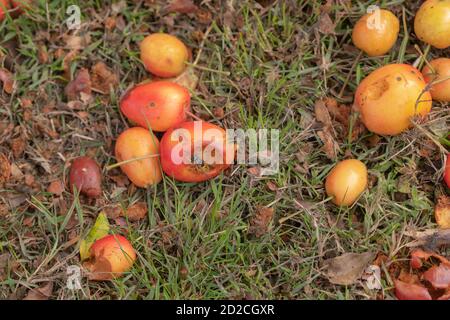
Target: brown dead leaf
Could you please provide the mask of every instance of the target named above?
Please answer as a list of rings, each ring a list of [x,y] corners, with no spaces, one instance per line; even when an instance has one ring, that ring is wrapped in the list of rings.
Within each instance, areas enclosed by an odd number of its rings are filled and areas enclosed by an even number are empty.
[[[168,79],[168,81],[170,81],[178,84],[186,88],[191,91],[195,91],[199,79],[194,70],[194,68],[189,66],[185,70],[182,74],[175,78]]]
[[[319,24],[318,28],[320,32],[326,35],[333,34],[335,33],[335,27],[336,27],[329,14],[325,12],[323,12],[320,16],[319,20]]]
[[[418,284],[405,283],[405,282],[398,280],[394,280],[395,288],[395,294],[398,300],[432,300],[431,296],[427,289],[423,286]]]
[[[118,76],[110,69],[108,67],[104,62],[98,62],[93,66],[91,70],[92,76],[92,88],[98,92],[104,94],[109,94],[111,89],[116,88],[119,83]]]
[[[195,13],[198,9],[198,8],[194,3],[192,0],[172,0],[169,4],[165,9],[165,11],[169,13],[172,12],[189,14],[190,13]]]
[[[12,73],[6,69],[4,68],[0,68],[0,81],[4,82],[3,83],[3,89],[6,93],[10,94],[14,91],[15,83],[14,77]]]
[[[370,252],[360,254],[354,253],[346,253],[338,257],[330,259],[324,261],[325,270],[325,274],[329,281],[334,284],[343,285],[350,285],[355,283],[361,276],[368,265],[374,258],[374,254]]]
[[[12,151],[15,159],[16,158],[17,159],[21,157],[25,150],[27,145],[27,140],[25,136],[23,135],[22,135],[17,138],[11,140],[10,145]]]
[[[0,153],[0,185],[4,184],[5,183],[10,179],[11,173],[11,165],[7,157],[2,153]]]
[[[66,48],[72,51],[77,51],[83,49],[89,45],[91,41],[91,38],[89,34],[85,34],[83,35],[64,35],[63,38],[64,43],[65,41]]]
[[[119,204],[114,204],[116,205],[111,205],[104,208],[103,210],[108,218],[113,220],[116,219],[122,215],[123,215],[123,210],[121,205]]]
[[[332,127],[332,120],[328,109],[324,101],[322,100],[318,100],[315,104],[314,108],[316,120],[320,122],[326,127]]]
[[[445,196],[441,196],[438,200],[438,202],[435,207],[435,217],[436,221],[440,228],[445,229],[450,229],[450,197]]]
[[[47,189],[47,192],[54,194],[59,196],[60,195],[62,194],[64,190],[64,186],[62,182],[59,180],[54,180],[56,181],[52,181]]]
[[[78,54],[78,52],[77,50],[73,50],[68,53],[69,54],[64,54],[63,49],[62,52],[64,55],[63,62],[62,62],[64,73],[64,77],[66,80],[70,80],[71,76],[71,64]]]
[[[147,215],[148,211],[147,206],[145,202],[138,202],[129,207],[124,214],[124,216],[128,218],[129,221],[135,222],[144,219]]]
[[[87,69],[84,68],[79,71],[74,79],[66,86],[65,91],[67,97],[69,101],[77,100],[81,99],[84,102],[88,101],[91,97],[92,92],[91,85],[91,80],[89,72]]]
[[[260,237],[267,233],[269,230],[270,223],[272,222],[274,214],[274,209],[272,208],[262,207],[258,207],[257,212],[255,216],[251,218],[250,223],[249,229],[249,233],[253,234],[257,237]]]
[[[49,282],[44,285],[36,289],[31,289],[23,300],[47,300],[52,296],[53,290],[53,282]]]
[[[326,130],[322,131],[316,132],[324,144],[323,149],[328,158],[332,160],[335,160],[340,149],[339,145],[335,140],[332,134],[329,130]]]
[[[450,229],[431,229],[421,232],[414,231],[412,232],[405,232],[405,235],[412,237],[416,240],[408,244],[409,247],[423,247],[428,250],[433,251],[441,247],[450,247]]]

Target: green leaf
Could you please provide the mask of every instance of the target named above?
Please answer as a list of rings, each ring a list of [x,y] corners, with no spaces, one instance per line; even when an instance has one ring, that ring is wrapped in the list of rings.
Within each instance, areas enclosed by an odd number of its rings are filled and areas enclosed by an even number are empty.
[[[109,234],[110,227],[107,216],[103,211],[98,216],[95,223],[89,232],[85,239],[82,240],[80,246],[80,255],[81,261],[88,259],[90,255],[89,251],[92,245],[95,241],[104,237]]]

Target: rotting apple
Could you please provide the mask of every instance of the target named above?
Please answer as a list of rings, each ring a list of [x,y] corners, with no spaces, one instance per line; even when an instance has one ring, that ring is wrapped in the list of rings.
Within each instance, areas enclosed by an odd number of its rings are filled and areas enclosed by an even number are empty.
[[[100,196],[102,191],[101,184],[102,177],[100,169],[96,161],[89,157],[84,156],[75,159],[72,163],[69,176],[69,181],[72,192],[74,191],[74,186],[79,191],[89,197],[95,198]]]
[[[169,176],[179,181],[186,182],[202,182],[216,177],[233,163],[235,156],[236,148],[235,144],[228,141],[227,135],[225,130],[213,124],[201,121],[185,122],[167,131],[162,138],[160,149],[162,170]]]
[[[140,49],[141,59],[148,71],[157,76],[165,78],[175,77],[181,74],[186,67],[186,63],[189,58],[189,52],[184,43],[175,36],[163,33],[155,33],[146,37],[140,44]]]
[[[133,127],[122,132],[117,140],[115,148],[115,155],[120,165],[121,169],[136,186],[144,188],[159,183],[162,179],[159,157],[159,141],[149,130],[139,127]]]
[[[426,89],[426,84],[420,71],[412,66],[405,64],[391,64],[382,67],[369,74],[359,85],[355,94],[355,107],[360,112],[362,121],[369,130],[380,135],[396,135],[401,133],[410,127],[411,124],[410,119],[415,116],[425,116],[430,112],[432,104],[432,99],[430,94]]]
[[[330,172],[326,179],[325,186],[326,192],[328,196],[333,197],[332,202],[339,206],[350,206],[357,200],[367,187],[368,183],[368,174],[366,166],[361,161],[354,159],[348,159],[338,163]]]
[[[130,120],[142,127],[149,128],[154,131],[162,132],[186,120],[187,116],[186,112],[190,111],[190,94],[187,89],[175,83],[167,81],[155,81],[138,85],[127,92],[121,100],[120,107],[123,114]]]
[[[425,66],[422,71],[424,78],[427,83],[432,83],[430,90],[433,99],[439,101],[446,102],[450,102],[450,58],[438,58],[430,61],[429,65]]]
[[[420,7],[416,14],[414,24],[414,29],[416,34],[419,39],[439,49],[444,49],[450,47],[450,0],[427,0]]]
[[[90,271],[89,278],[92,280],[98,280],[98,281],[115,279],[123,275],[123,274],[131,269],[136,259],[136,253],[130,242],[124,237],[120,235],[108,235],[92,243],[90,250],[90,258],[83,264]]]
[[[353,30],[352,39],[355,46],[365,52],[370,56],[377,56],[386,54],[394,45],[397,40],[400,28],[400,24],[398,18],[389,10],[380,9],[371,13],[368,13],[361,17],[356,24]]]

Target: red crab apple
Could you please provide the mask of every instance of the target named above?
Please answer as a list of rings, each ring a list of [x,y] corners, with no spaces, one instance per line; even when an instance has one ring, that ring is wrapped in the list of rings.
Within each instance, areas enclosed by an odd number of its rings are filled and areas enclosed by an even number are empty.
[[[89,157],[84,156],[78,158],[74,160],[71,166],[69,178],[71,191],[74,192],[74,187],[82,193],[89,197],[95,198],[100,196],[102,191],[101,186],[101,182],[102,178],[100,169],[96,161]]]
[[[130,242],[124,237],[120,235],[108,235],[94,242],[90,249],[90,258],[84,265],[90,272],[89,276],[91,280],[109,280],[120,277],[126,272],[130,270],[136,259],[136,253]]]

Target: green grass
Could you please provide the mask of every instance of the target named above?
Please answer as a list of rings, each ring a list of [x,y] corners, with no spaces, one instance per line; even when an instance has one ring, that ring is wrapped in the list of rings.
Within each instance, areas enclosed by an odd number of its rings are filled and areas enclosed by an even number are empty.
[[[280,130],[280,170],[277,175],[257,178],[250,175],[245,166],[236,167],[215,180],[198,184],[183,184],[166,179],[156,187],[147,190],[119,189],[108,175],[119,175],[120,170],[104,171],[104,198],[93,203],[64,192],[65,209],[61,211],[53,196],[45,192],[50,180],[67,178],[67,164],[75,157],[88,153],[95,156],[103,168],[114,163],[112,142],[128,125],[118,111],[117,100],[128,87],[150,77],[139,61],[138,43],[148,32],[163,31],[176,34],[191,47],[195,58],[201,42],[193,34],[208,28],[185,15],[175,15],[173,27],[157,16],[157,8],[138,7],[132,0],[120,14],[124,21],[124,28],[106,32],[100,24],[111,8],[108,1],[79,1],[83,16],[81,34],[89,33],[91,41],[71,64],[71,73],[101,60],[120,74],[120,87],[108,97],[98,96],[87,108],[89,119],[82,121],[65,104],[63,70],[63,57],[57,58],[53,53],[66,45],[62,35],[69,32],[64,24],[66,8],[77,1],[45,1],[30,13],[15,20],[7,19],[0,26],[3,48],[7,40],[17,39],[19,53],[14,64],[18,87],[12,96],[1,94],[0,120],[20,127],[29,138],[25,156],[13,160],[6,140],[0,147],[14,163],[37,178],[38,188],[28,188],[19,180],[0,189],[0,201],[6,201],[9,195],[24,193],[30,206],[21,206],[0,218],[0,254],[10,254],[8,262],[0,276],[0,298],[23,297],[28,290],[48,281],[54,282],[53,299],[223,299],[231,298],[298,299],[374,299],[378,294],[357,284],[347,287],[331,285],[321,273],[323,260],[347,252],[381,251],[388,255],[391,262],[408,256],[406,228],[435,228],[432,210],[437,195],[445,192],[441,183],[443,152],[434,146],[432,158],[421,157],[418,150],[431,144],[421,130],[413,129],[397,137],[383,138],[373,147],[368,142],[371,133],[365,133],[355,141],[341,138],[339,160],[351,155],[367,164],[374,181],[355,206],[341,210],[331,203],[324,192],[324,179],[334,164],[321,149],[322,143],[317,134],[320,127],[313,122],[315,101],[325,96],[334,97],[343,103],[351,104],[353,91],[364,77],[377,67],[393,62],[413,63],[419,56],[412,46],[416,43],[424,52],[426,47],[414,37],[411,22],[417,6],[409,1],[381,1],[381,5],[394,10],[400,18],[404,11],[407,28],[402,29],[395,48],[386,56],[379,58],[358,57],[358,50],[351,49],[351,26],[373,1],[352,1],[351,8],[335,4],[330,14],[334,21],[339,16],[335,35],[323,35],[315,31],[321,10],[319,1],[279,1],[266,10],[251,1],[235,1],[236,18],[231,28],[223,25],[224,3],[212,1],[218,8],[199,61],[200,86],[193,94],[192,105],[195,115],[208,116],[212,122],[228,128],[275,128]],[[116,225],[112,229],[127,235],[138,253],[138,260],[129,274],[111,282],[90,282],[83,278],[81,291],[66,289],[66,266],[80,264],[77,245],[67,244],[76,236],[85,237],[102,207],[111,203],[121,203],[125,206],[136,201],[148,201],[148,220],[132,224],[125,232]],[[430,120],[421,126],[438,141],[448,135],[449,121],[448,105],[435,103]],[[248,233],[249,222],[259,205],[275,208],[275,215],[269,232],[258,239]],[[38,134],[34,124],[37,120],[58,128],[59,140]],[[33,119],[26,121],[18,98],[31,98]],[[49,63],[43,64],[37,60],[38,45],[45,45],[50,54]],[[216,106],[223,107],[227,116],[219,121],[212,112]],[[384,279],[385,298],[392,297],[392,283]],[[278,192],[270,191],[265,184],[270,181],[279,186]],[[443,55],[442,51],[431,49],[427,59]],[[295,155],[302,150],[308,150],[302,164]],[[35,217],[32,227],[22,224],[27,217]],[[43,114],[43,108],[55,104],[54,112]],[[49,164],[50,172],[43,170],[42,157]],[[70,229],[66,228],[75,216],[78,220]],[[347,89],[338,97],[344,82]]]

